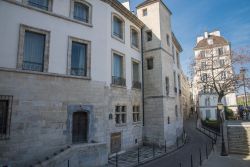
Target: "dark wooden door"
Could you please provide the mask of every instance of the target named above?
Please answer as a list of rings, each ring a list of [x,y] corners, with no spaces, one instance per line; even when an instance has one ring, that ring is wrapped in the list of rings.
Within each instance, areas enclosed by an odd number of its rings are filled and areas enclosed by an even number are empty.
[[[111,136],[111,153],[115,153],[121,151],[121,133],[119,132],[117,133],[112,133]]]
[[[73,124],[72,135],[72,139],[73,143],[82,143],[87,142],[88,126],[88,114],[85,112],[75,112],[73,115]]]

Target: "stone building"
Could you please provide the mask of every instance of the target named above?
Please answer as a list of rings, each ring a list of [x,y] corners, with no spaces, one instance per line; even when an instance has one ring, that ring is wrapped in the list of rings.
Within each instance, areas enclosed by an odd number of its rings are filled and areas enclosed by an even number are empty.
[[[69,160],[71,166],[98,166],[107,163],[108,157],[115,153],[129,150],[143,142],[143,135],[147,141],[163,144],[166,139],[168,145],[174,144],[176,137],[182,133],[183,115],[181,97],[181,74],[179,55],[182,49],[172,30],[170,20],[171,12],[161,0],[151,0],[139,5],[137,9],[137,16],[130,12],[129,0],[118,1],[114,0],[46,0],[42,1],[34,0],[1,0],[0,5],[0,17],[1,23],[0,30],[1,40],[0,53],[0,165],[25,166],[40,164],[44,166],[66,166]],[[145,88],[143,89],[142,81],[144,81]]]
[[[194,70],[195,68],[193,83],[193,93],[197,108],[201,115],[200,115],[202,119],[209,119],[213,120],[217,119],[217,103],[218,96],[214,90],[206,85],[206,81],[208,80],[211,75],[211,65],[213,65],[212,67],[217,68],[214,71],[215,75],[218,75],[218,80],[215,81],[218,83],[223,82],[227,79],[227,75],[233,73],[232,67],[230,66],[231,58],[231,48],[230,43],[225,38],[221,36],[220,31],[215,31],[210,33],[206,32],[205,31],[204,36],[197,37],[196,45],[194,49],[195,57],[195,65]],[[228,106],[230,108],[234,111],[236,111],[236,105],[237,107],[236,98],[236,93],[230,93],[225,96],[222,100],[224,106]],[[226,68],[226,70],[223,69]]]
[[[181,71],[179,55],[182,49],[172,30],[171,23],[171,12],[163,2],[159,0],[147,0],[137,6],[137,17],[145,24],[145,28],[143,30],[143,68],[144,76],[143,74],[144,82],[144,123],[143,136],[146,142],[155,143],[162,145],[167,141],[167,145],[171,145],[176,141],[176,137],[182,133],[183,121],[183,115],[180,111],[181,102],[180,101],[180,83],[180,73]]]

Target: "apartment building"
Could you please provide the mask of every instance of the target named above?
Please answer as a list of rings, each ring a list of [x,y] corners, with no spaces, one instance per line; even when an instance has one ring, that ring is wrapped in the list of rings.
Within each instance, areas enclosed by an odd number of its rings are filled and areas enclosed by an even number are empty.
[[[204,119],[217,120],[217,110],[218,96],[214,89],[208,86],[207,81],[211,79],[212,71],[216,77],[216,84],[225,82],[228,76],[233,73],[232,66],[230,65],[231,59],[231,47],[230,42],[226,40],[222,35],[221,37],[220,31],[214,31],[210,33],[205,32],[203,36],[197,37],[196,45],[194,49],[195,57],[195,64],[194,71],[195,71],[193,83],[194,91],[193,93],[197,108],[199,110],[201,118]],[[227,106],[235,112],[237,107],[236,98],[236,93],[228,93],[222,100],[224,106]],[[213,68],[214,70],[210,70]]]

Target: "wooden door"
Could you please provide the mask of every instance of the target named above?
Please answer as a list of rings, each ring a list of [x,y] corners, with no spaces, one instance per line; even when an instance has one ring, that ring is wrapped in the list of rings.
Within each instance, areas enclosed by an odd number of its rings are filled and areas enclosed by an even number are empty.
[[[119,133],[112,133],[111,136],[111,153],[115,153],[121,151],[121,132],[117,132]]]
[[[85,112],[75,112],[73,115],[73,120],[72,135],[72,139],[73,143],[82,143],[87,142],[88,126],[88,114]]]

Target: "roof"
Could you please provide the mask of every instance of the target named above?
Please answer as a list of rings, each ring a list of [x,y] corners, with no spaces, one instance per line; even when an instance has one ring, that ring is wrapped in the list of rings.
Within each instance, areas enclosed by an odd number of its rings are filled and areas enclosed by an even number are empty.
[[[196,45],[194,49],[198,49],[203,48],[213,47],[225,45],[227,45],[230,43],[226,40],[224,40],[226,39],[220,36],[217,36],[211,35],[207,38],[205,38],[198,42]],[[211,45],[209,45],[207,41],[209,39],[213,39],[213,44]]]
[[[136,25],[141,28],[145,25],[144,24],[141,20],[125,7],[117,0],[100,0],[108,4],[119,12],[125,17],[127,18]]]
[[[168,12],[172,15],[172,13],[168,7],[166,6],[164,2],[161,1],[163,0],[145,0],[145,1],[139,4],[139,6],[138,4],[136,8],[139,9],[137,8],[142,8],[143,7],[154,3],[159,2],[166,8]]]
[[[175,36],[173,32],[172,33],[172,39],[175,45],[179,52],[182,52],[183,50],[179,42]]]

